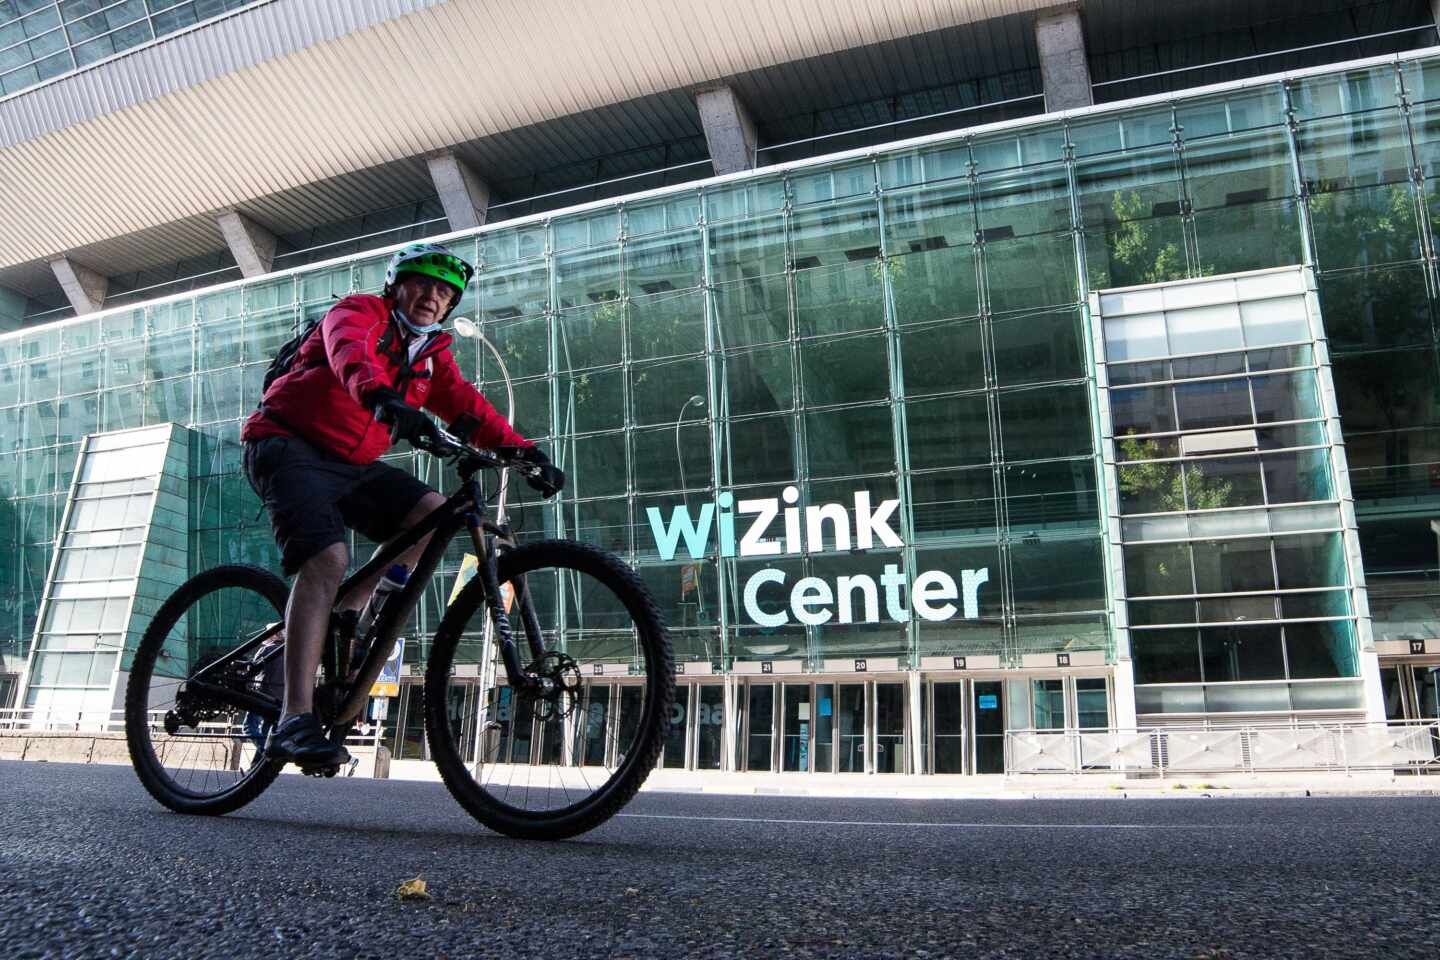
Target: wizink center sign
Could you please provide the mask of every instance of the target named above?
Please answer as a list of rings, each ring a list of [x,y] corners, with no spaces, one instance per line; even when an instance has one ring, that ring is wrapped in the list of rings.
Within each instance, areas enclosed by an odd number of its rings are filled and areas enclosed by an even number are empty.
[[[892,525],[901,501],[892,498],[873,505],[869,491],[855,491],[852,501],[797,507],[799,489],[791,484],[776,498],[736,500],[728,491],[694,511],[687,505],[675,505],[666,521],[658,507],[648,507],[646,513],[661,559],[673,560],[682,546],[692,559],[704,559],[710,552],[711,536],[717,537],[720,557],[759,557],[857,551],[905,546]],[[931,570],[918,573],[907,592],[906,574],[898,563],[886,563],[878,580],[869,574],[840,575],[831,581],[817,577],[801,577],[789,583],[786,572],[771,566],[751,573],[742,590],[743,613],[759,626],[778,627],[794,622],[809,625],[881,622],[882,609],[889,621],[905,622],[912,612],[922,620],[977,619],[979,589],[989,581],[989,567],[959,571],[959,583],[949,571]]]

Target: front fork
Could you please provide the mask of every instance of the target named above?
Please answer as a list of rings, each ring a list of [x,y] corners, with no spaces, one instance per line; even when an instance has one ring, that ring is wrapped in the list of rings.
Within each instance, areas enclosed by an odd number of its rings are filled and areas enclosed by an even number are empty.
[[[506,601],[498,579],[498,546],[513,546],[506,529],[497,527],[498,534],[485,528],[478,513],[471,512],[465,519],[477,556],[477,574],[482,580],[487,608],[495,633],[510,686],[517,690],[540,690],[545,685],[541,679],[525,670],[511,627]],[[514,593],[510,599],[519,612],[533,662],[538,663],[545,653],[542,634],[524,575],[517,575],[512,582]]]

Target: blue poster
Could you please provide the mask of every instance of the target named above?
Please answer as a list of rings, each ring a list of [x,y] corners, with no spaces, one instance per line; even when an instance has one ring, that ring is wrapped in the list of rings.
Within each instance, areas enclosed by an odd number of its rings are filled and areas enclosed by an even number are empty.
[[[978,696],[978,708],[982,710],[998,709],[998,695],[992,694],[982,694]]]

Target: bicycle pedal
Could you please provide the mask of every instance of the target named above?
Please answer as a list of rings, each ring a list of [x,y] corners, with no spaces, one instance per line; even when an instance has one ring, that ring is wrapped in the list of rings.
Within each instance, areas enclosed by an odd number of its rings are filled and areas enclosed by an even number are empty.
[[[336,776],[339,770],[339,765],[310,765],[308,766],[301,766],[301,771],[303,775],[320,778],[331,778]]]

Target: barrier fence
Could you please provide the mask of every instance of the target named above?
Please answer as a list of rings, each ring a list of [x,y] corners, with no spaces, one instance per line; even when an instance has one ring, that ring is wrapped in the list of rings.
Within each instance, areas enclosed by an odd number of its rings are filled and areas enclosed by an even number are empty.
[[[1004,741],[1007,774],[1127,774],[1160,777],[1177,774],[1226,773],[1391,771],[1440,772],[1440,720],[1391,723],[1297,722],[1090,730],[1009,730]]]
[[[0,735],[60,734],[71,733],[86,736],[105,734],[125,734],[124,711],[52,711],[29,708],[0,709]],[[353,729],[346,740],[346,746],[373,749],[379,746],[390,731],[379,725],[369,724]],[[201,723],[198,729],[200,733],[218,738],[248,739],[253,735],[238,724],[216,723]],[[151,724],[163,727],[164,711],[151,711]]]

